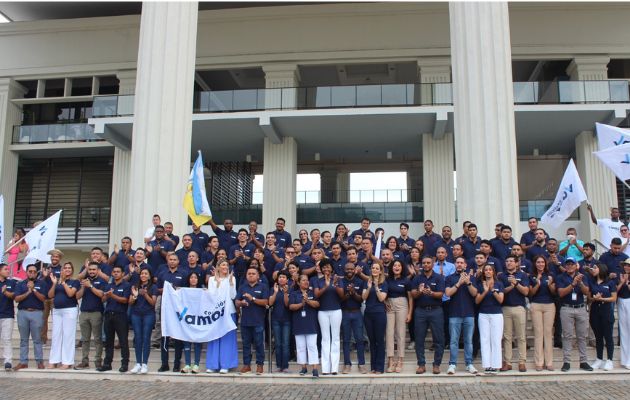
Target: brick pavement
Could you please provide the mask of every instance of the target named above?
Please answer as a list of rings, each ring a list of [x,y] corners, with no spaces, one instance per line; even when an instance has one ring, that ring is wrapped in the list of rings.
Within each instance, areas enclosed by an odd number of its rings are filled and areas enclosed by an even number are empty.
[[[535,382],[505,382],[495,383],[489,382],[394,384],[327,384],[320,381],[316,384],[301,385],[281,384],[265,384],[252,382],[206,383],[127,381],[42,379],[24,379],[13,375],[13,379],[2,379],[1,394],[2,399],[10,400],[27,398],[30,400],[63,398],[68,399],[125,399],[136,398],[145,400],[158,399],[186,399],[207,400],[218,399],[223,400],[236,399],[251,400],[273,399],[290,400],[331,399],[356,400],[371,399],[388,400],[393,399],[400,400],[423,399],[429,400],[492,399],[528,400],[533,399],[619,399],[626,398],[630,390],[630,380],[598,380]]]

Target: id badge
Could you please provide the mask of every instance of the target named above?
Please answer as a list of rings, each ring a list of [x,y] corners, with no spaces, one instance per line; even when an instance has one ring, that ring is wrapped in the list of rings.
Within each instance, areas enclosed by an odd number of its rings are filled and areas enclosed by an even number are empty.
[[[307,311],[303,310],[301,312],[301,317],[305,318],[306,316],[306,312]]]
[[[577,301],[577,293],[573,292],[572,293],[572,297],[571,295],[572,301]]]

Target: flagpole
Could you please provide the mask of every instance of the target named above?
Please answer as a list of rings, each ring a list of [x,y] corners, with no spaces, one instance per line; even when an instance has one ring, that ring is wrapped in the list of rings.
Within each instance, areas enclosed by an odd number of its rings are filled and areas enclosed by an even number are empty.
[[[8,247],[4,252],[5,254],[10,251],[10,250],[21,242],[25,239],[25,236],[24,236],[17,241]]]

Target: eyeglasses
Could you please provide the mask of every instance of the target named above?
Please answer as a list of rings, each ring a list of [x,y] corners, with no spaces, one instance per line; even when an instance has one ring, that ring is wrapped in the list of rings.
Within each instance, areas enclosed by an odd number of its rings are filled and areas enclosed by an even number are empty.
[[[293,251],[287,251],[286,254],[295,254],[295,252]]]

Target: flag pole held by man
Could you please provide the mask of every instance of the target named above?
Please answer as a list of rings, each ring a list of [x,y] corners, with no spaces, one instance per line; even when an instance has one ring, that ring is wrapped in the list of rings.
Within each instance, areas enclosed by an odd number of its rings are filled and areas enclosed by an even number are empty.
[[[587,201],[587,196],[572,158],[567,168],[561,181],[560,186],[554,201],[550,207],[541,218],[541,222],[549,225],[555,228],[559,227],[583,201]]]
[[[200,151],[198,151],[198,157],[191,171],[189,179],[187,184],[186,193],[184,197],[184,206],[193,223],[198,226],[201,226],[212,219],[212,215],[209,204],[207,200],[204,177],[202,156]]]

